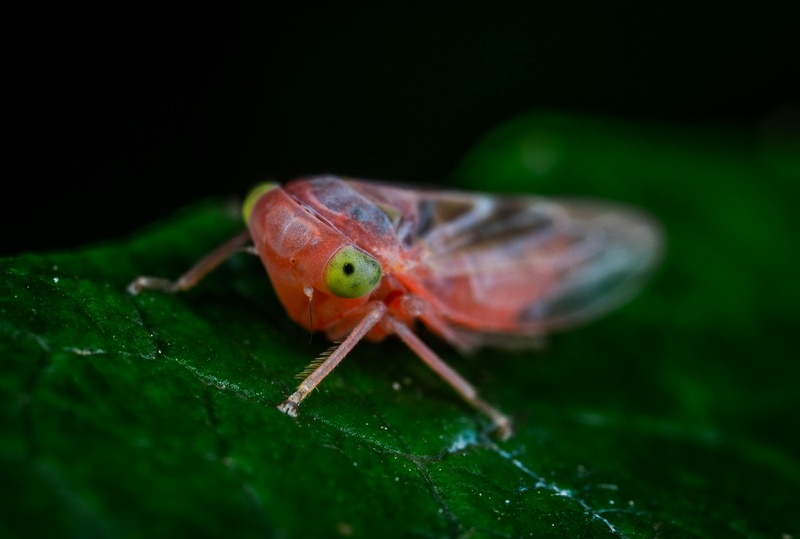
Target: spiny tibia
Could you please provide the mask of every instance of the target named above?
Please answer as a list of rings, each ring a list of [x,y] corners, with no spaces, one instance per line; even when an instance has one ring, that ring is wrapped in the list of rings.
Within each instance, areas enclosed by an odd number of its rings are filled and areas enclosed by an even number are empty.
[[[313,360],[310,363],[303,371],[295,375],[295,379],[303,380],[309,376],[333,354],[341,343],[341,341],[337,341],[330,347]]]

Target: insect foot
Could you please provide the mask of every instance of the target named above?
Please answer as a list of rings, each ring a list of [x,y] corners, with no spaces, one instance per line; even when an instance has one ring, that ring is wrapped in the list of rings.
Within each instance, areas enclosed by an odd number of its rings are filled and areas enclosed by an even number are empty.
[[[503,417],[493,419],[497,429],[497,436],[500,441],[506,441],[512,437],[514,433],[513,423],[512,423],[511,419],[506,416],[501,416]]]
[[[299,411],[298,413],[298,408],[297,404],[287,399],[277,406],[277,409],[291,417],[298,417]]]
[[[133,295],[137,295],[144,290],[151,289],[161,290],[168,293],[173,293],[175,288],[173,282],[166,279],[146,276],[139,276],[128,285],[126,289],[129,294]]]

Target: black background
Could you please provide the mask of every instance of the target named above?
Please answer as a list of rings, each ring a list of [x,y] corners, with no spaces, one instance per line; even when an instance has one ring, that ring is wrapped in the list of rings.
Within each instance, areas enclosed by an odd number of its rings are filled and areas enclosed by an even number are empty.
[[[798,2],[765,2],[739,6],[689,3],[631,4],[568,1],[453,7],[408,8],[317,6],[306,3],[261,8],[207,7],[153,9],[99,5],[86,7],[30,5],[6,17],[4,37],[4,191],[2,208],[4,231],[1,254],[69,248],[131,234],[192,201],[209,196],[243,195],[253,183],[268,178],[283,180],[309,173],[329,172],[366,178],[442,182],[457,162],[486,131],[502,121],[537,108],[636,120],[755,128],[766,116],[798,107],[800,54]]]

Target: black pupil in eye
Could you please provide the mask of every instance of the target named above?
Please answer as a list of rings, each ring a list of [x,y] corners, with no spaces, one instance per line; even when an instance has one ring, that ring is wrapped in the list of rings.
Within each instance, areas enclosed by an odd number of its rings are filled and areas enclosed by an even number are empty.
[[[352,275],[355,270],[354,266],[352,263],[348,262],[344,264],[343,268],[343,272],[347,275]]]

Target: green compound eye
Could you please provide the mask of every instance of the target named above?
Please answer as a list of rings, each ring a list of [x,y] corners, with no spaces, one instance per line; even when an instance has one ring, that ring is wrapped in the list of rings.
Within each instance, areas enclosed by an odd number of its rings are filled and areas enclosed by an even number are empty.
[[[353,246],[349,245],[339,250],[330,261],[326,269],[325,279],[330,292],[337,297],[348,298],[357,298],[370,293],[380,281],[382,274],[381,267],[377,260]]]
[[[278,186],[278,184],[276,183],[269,182],[260,184],[253,188],[247,196],[242,207],[242,214],[245,224],[248,225],[253,208],[256,202],[260,199],[262,195]]]

